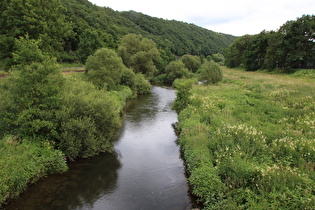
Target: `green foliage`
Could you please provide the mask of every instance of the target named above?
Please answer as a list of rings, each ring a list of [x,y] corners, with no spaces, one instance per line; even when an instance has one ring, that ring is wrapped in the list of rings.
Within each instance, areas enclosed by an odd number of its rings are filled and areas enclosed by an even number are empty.
[[[60,107],[60,98],[59,93],[63,80],[61,76],[59,67],[54,60],[42,54],[40,50],[36,47],[36,43],[34,40],[24,39],[17,40],[17,49],[14,53],[14,60],[16,64],[13,70],[13,75],[3,83],[3,93],[0,107],[1,111],[0,117],[1,131],[1,135],[8,133],[12,133],[18,135],[34,136],[41,135],[48,136],[55,132],[55,125],[52,121],[54,111]],[[29,47],[34,50],[28,50]],[[23,56],[27,53],[27,57]]]
[[[177,91],[176,94],[176,99],[174,103],[172,108],[178,112],[178,113],[188,106],[189,102],[190,91],[192,87],[192,86],[195,82],[195,80],[193,79],[176,79],[173,84],[173,87],[175,87]]]
[[[42,50],[39,47],[41,43],[41,40],[30,39],[28,35],[24,36],[26,37],[19,37],[21,38],[15,40],[15,47],[13,53],[12,52],[13,58],[13,64],[16,65],[29,65],[35,62],[40,63],[44,61],[44,60],[48,58],[48,56],[43,54]]]
[[[309,70],[304,69],[300,70],[302,69],[295,71],[292,75],[293,77],[300,78],[306,78],[315,79],[315,70],[313,69],[314,70],[309,69]]]
[[[201,67],[199,77],[199,81],[202,81],[206,83],[204,84],[215,84],[223,80],[223,74],[221,69],[220,66],[213,61],[212,60],[209,62],[205,62]]]
[[[99,90],[92,84],[81,79],[73,77],[71,77],[66,80],[62,95],[62,108],[56,112],[56,119],[58,123],[58,134],[56,137],[57,148],[64,152],[68,158],[73,159],[77,157],[90,157],[104,151],[110,151],[112,148],[113,137],[115,133],[120,126],[120,114],[123,104],[120,100],[124,101],[127,99],[120,97],[120,94],[112,94],[104,89]],[[131,97],[131,91],[126,95],[124,93],[125,97]]]
[[[85,69],[89,79],[96,87],[101,88],[106,88],[112,90],[116,88],[120,83],[122,75],[126,68],[123,63],[121,59],[114,50],[112,50],[107,48],[103,48],[96,51],[94,55],[90,56],[87,60]]]
[[[179,141],[185,160],[193,193],[198,196],[201,202],[205,205],[205,209],[285,209],[296,208],[311,209],[314,205],[315,176],[314,165],[315,150],[314,135],[314,82],[309,79],[294,79],[287,76],[272,77],[267,75],[225,69],[227,78],[217,86],[193,86],[187,99],[189,103],[179,112],[179,122],[178,126],[180,133]]]
[[[151,87],[150,83],[146,80],[143,74],[139,73],[137,75],[136,73],[135,80],[135,87],[138,95],[140,95],[147,94],[151,92]]]
[[[67,166],[63,155],[60,151],[56,150],[47,142],[37,143],[27,140],[19,140],[12,136],[7,136],[0,140],[0,168],[1,166],[0,175],[0,205],[7,199],[16,197],[26,189],[28,184],[36,182],[41,177],[49,174],[66,172]]]
[[[103,47],[99,39],[99,36],[96,30],[86,29],[80,36],[80,41],[78,45],[78,57],[79,57],[81,62],[85,64],[87,57],[94,54],[96,50]]]
[[[168,82],[167,75],[165,74],[161,74],[157,76],[153,78],[152,78],[149,80],[151,84],[160,85],[167,84]]]
[[[185,66],[188,70],[194,73],[200,68],[201,64],[200,58],[195,56],[188,55],[184,55],[181,59]]]
[[[123,37],[119,46],[118,51],[119,55],[121,56],[124,63],[127,67],[132,68],[135,73],[142,73],[151,76],[157,72],[156,66],[154,65],[154,61],[160,59],[160,55],[156,45],[152,40],[145,38],[140,35],[130,34]]]
[[[254,71],[259,69],[263,67],[265,59],[266,52],[268,47],[268,41],[269,35],[266,31],[262,31],[262,32],[256,35],[252,36],[252,37],[249,41],[246,51],[244,52],[243,59],[244,65],[247,71]]]
[[[190,175],[189,181],[191,185],[196,186],[193,190],[193,194],[201,198],[200,199],[199,201],[203,203],[205,205],[210,207],[214,205],[217,205],[218,200],[223,200],[224,196],[225,198],[226,186],[221,181],[219,177],[218,178],[216,170],[212,167],[202,166],[193,171],[191,177]]]
[[[227,49],[226,58],[226,63],[228,67],[236,67],[244,65],[246,70],[254,71],[263,68],[273,69],[276,68],[282,68],[286,70],[289,70],[293,68],[314,68],[314,49],[315,41],[314,43],[315,19],[315,15],[303,15],[303,16],[293,21],[288,21],[283,25],[276,32],[272,31],[268,32],[264,31],[258,34],[252,36],[248,35],[243,36],[235,40],[233,44]]]
[[[136,83],[136,74],[132,71],[133,70],[129,68],[125,68],[122,73],[120,84],[126,86],[127,86],[132,90],[134,94],[137,94]]]
[[[214,54],[211,56],[214,62],[218,63],[219,65],[223,66],[225,62],[225,58],[223,54],[219,53],[215,54]]]
[[[198,55],[202,55],[206,56],[217,52],[224,53],[226,47],[232,43],[235,38],[233,36],[215,32],[199,27],[195,25],[173,20],[169,21],[164,19],[151,17],[147,15],[133,11],[126,12],[122,12],[121,15],[135,24],[138,27],[142,30],[137,32],[155,41],[160,48],[165,49],[169,49],[172,53],[180,56],[187,54]]]
[[[118,44],[123,36],[131,33],[136,34],[140,34],[156,43],[163,58],[153,61],[159,70],[163,71],[168,62],[174,59],[173,54],[179,55],[190,54],[206,56],[215,52],[223,53],[225,48],[234,41],[234,36],[218,33],[190,24],[178,21],[172,21],[155,18],[140,13],[132,12],[119,12],[107,7],[100,7],[93,4],[87,0],[70,0],[64,1],[56,0],[41,2],[34,0],[4,0],[0,2],[0,60],[3,66],[8,70],[11,66],[11,56],[14,46],[14,39],[28,34],[31,39],[42,40],[41,45],[39,48],[45,52],[57,57],[58,61],[67,62],[76,62],[79,58],[83,64],[88,56],[93,54],[98,48],[107,47],[112,49],[117,48]],[[141,54],[133,62],[143,62]],[[145,68],[152,68],[152,65],[146,64],[146,66],[141,70],[143,74]]]
[[[178,61],[173,61],[169,63],[165,70],[166,72],[167,81],[166,82],[167,84],[171,84],[177,79],[184,78],[188,78],[192,76],[192,75],[181,60],[176,60]]]
[[[226,51],[226,56],[225,54],[226,59],[225,62],[228,67],[233,68],[243,65],[243,55],[245,52],[247,48],[249,40],[251,39],[251,36],[249,35],[245,35],[243,36],[238,38],[234,40],[233,44],[228,47]]]
[[[70,24],[65,20],[64,9],[59,0],[54,0],[42,2],[35,0],[27,0],[23,1],[17,0],[3,0],[0,6],[0,30],[1,40],[9,41],[4,48],[0,48],[1,54],[0,59],[10,59],[14,44],[9,42],[15,41],[14,39],[27,34],[31,39],[42,40],[41,45],[38,47],[46,53],[57,55],[58,51],[62,50],[63,40],[67,38],[72,33]]]

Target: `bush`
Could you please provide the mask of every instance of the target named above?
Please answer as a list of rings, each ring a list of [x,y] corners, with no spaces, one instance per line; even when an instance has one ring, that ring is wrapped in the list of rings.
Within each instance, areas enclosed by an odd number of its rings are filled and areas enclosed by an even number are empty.
[[[174,61],[170,62],[166,68],[166,69],[167,84],[171,84],[176,80],[174,79],[187,78],[191,77],[191,75],[189,71],[185,66],[183,62],[180,60],[176,60],[178,61]]]
[[[97,50],[94,55],[88,57],[86,63],[86,67],[85,67],[87,75],[90,81],[97,87],[101,89],[105,87],[109,90],[115,89],[120,84],[122,75],[126,68],[123,63],[121,58],[117,54],[115,51],[107,48],[102,48]]]
[[[136,90],[138,95],[141,95],[150,93],[151,89],[151,85],[150,84],[141,73],[137,73],[139,74],[136,74],[135,80],[135,84]]]
[[[162,74],[157,76],[153,78],[152,78],[149,80],[151,84],[160,85],[167,84],[167,76],[166,74]]]
[[[193,190],[193,194],[199,197],[200,201],[207,206],[210,206],[216,204],[224,199],[227,189],[225,185],[221,182],[220,177],[217,176],[217,170],[212,167],[203,166],[194,170],[189,178],[189,180],[190,184],[194,186]]]
[[[201,64],[200,58],[196,56],[186,55],[184,55],[181,59],[185,66],[188,70],[194,73],[200,68]]]
[[[215,84],[223,80],[223,74],[221,68],[213,61],[209,61],[211,62],[205,62],[201,67],[199,78],[199,81],[202,81],[207,84]]]
[[[190,91],[195,81],[192,79],[176,79],[173,84],[173,85],[177,90],[176,94],[176,98],[172,108],[178,112],[178,113],[181,111],[188,105],[189,101]]]
[[[68,158],[73,159],[76,157],[90,157],[104,151],[110,151],[112,148],[112,139],[115,133],[121,124],[120,119],[120,113],[122,109],[121,103],[117,97],[103,89],[99,90],[97,89],[90,83],[77,78],[69,78],[65,83],[65,88],[62,94],[62,109],[56,113],[56,119],[58,123],[57,147],[65,153]]]
[[[48,136],[54,132],[55,124],[53,123],[54,111],[60,107],[60,97],[59,92],[62,87],[63,79],[60,72],[60,67],[56,63],[55,59],[49,57],[41,52],[37,46],[38,42],[32,40],[22,39],[17,40],[17,46],[16,50],[13,54],[13,59],[16,65],[13,68],[13,75],[4,81],[2,87],[2,91],[0,103],[0,136],[6,133],[29,136]]]

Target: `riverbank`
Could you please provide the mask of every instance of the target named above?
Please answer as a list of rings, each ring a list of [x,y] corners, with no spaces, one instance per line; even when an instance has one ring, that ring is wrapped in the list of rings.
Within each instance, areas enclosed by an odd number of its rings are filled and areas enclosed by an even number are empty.
[[[7,87],[11,87],[12,83],[8,80],[4,79],[0,89],[1,102],[0,104],[1,116],[0,123],[1,127],[0,150],[0,206],[7,201],[16,197],[27,189],[28,185],[34,183],[41,178],[51,174],[62,173],[67,170],[67,165],[65,160],[73,160],[76,158],[86,158],[97,155],[102,152],[108,152],[113,151],[113,138],[118,130],[121,126],[121,116],[126,100],[134,96],[134,95],[129,87],[123,86],[114,91],[101,90],[94,87],[92,83],[85,81],[82,74],[60,76],[60,81],[63,81],[63,86],[56,98],[59,99],[58,108],[45,110],[34,107],[27,107],[30,109],[23,112],[28,113],[23,115],[11,108],[14,104],[16,106],[20,105],[11,99],[16,96],[11,97],[13,92],[9,92]],[[28,136],[18,133],[19,129],[28,128],[28,126],[34,131],[42,131],[41,135]],[[51,132],[45,135],[45,126],[51,128]],[[39,112],[42,119],[47,119],[41,121],[35,118]],[[25,122],[20,119],[26,116]],[[28,101],[33,98],[27,97]]]
[[[265,209],[280,208],[296,208],[311,209],[315,204],[315,197],[313,193],[315,189],[315,174],[314,170],[315,154],[315,120],[315,83],[313,78],[296,78],[286,75],[271,75],[266,73],[248,72],[224,68],[224,81],[216,86],[207,86],[199,85],[192,88],[188,105],[179,115],[179,123],[178,127],[180,131],[179,143],[183,152],[193,192],[208,209],[259,208]]]
[[[29,187],[28,191],[15,201],[5,208],[8,210],[13,209],[125,209],[131,210],[146,209],[174,209],[191,210],[193,206],[188,195],[188,187],[183,162],[180,156],[179,146],[175,143],[177,138],[171,125],[177,121],[177,113],[171,109],[175,97],[175,89],[153,86],[151,93],[128,101],[124,110],[123,125],[117,135],[117,139],[114,144],[114,153],[104,153],[88,159],[81,159],[69,165],[69,170],[63,174],[50,176]]]

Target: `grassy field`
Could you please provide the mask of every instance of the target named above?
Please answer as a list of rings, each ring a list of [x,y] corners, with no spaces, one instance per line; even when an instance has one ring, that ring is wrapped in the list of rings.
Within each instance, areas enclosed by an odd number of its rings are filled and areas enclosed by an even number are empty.
[[[289,75],[281,75],[244,71],[224,68],[224,79],[222,83],[216,86],[209,86],[197,85],[192,88],[188,106],[179,115],[180,144],[184,155],[189,175],[189,180],[194,193],[204,205],[205,209],[305,209],[313,209],[315,205],[315,78],[307,75],[313,75],[314,70],[304,73],[299,72]]]

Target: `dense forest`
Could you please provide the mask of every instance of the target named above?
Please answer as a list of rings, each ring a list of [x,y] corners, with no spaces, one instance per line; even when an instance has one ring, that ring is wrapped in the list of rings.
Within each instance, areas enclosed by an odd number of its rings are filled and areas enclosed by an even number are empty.
[[[254,35],[245,35],[236,39],[232,45],[227,50],[225,55],[226,57],[226,65],[229,67],[243,67],[247,70],[270,69],[280,68],[287,70],[299,68],[315,68],[315,15],[305,15],[297,19],[288,21],[276,31],[262,31],[261,33]]]
[[[79,62],[84,63],[89,55],[93,54],[96,50],[102,47],[117,48],[120,39],[125,35],[131,33],[139,34],[156,42],[160,51],[165,54],[164,59],[173,54],[178,55],[191,54],[201,56],[206,56],[217,53],[223,53],[226,47],[232,43],[235,38],[234,36],[219,33],[204,29],[195,25],[173,20],[166,20],[152,17],[132,11],[126,12],[119,12],[106,7],[101,7],[94,5],[87,0],[66,0],[38,1],[30,0],[21,2],[21,1],[4,0],[0,2],[0,59],[4,67],[9,68],[12,64],[12,55],[10,54],[14,48],[14,39],[23,36],[27,33],[31,39],[41,39],[42,41],[40,48],[58,58],[58,62]]]

